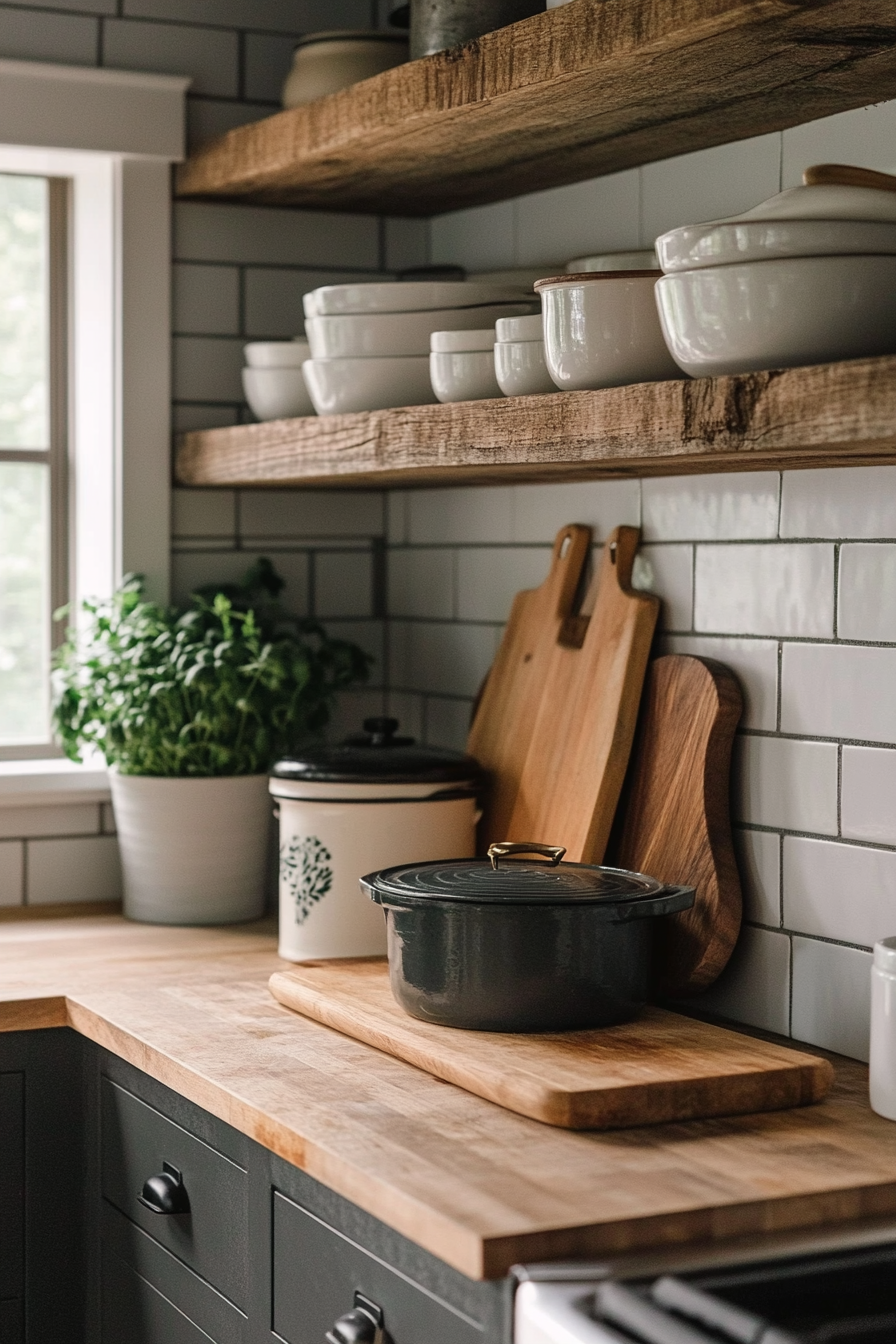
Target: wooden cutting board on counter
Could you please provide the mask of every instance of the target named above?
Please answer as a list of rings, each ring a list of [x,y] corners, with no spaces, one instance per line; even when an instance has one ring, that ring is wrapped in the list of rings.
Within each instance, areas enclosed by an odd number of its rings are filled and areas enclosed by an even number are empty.
[[[528,1035],[467,1031],[429,1024],[408,1016],[392,997],[386,959],[366,958],[306,962],[273,974],[268,985],[275,998],[289,1008],[519,1114],[567,1129],[607,1129],[791,1108],[820,1100],[829,1089],[834,1071],[826,1060],[654,1007],[647,1008],[636,1021],[615,1027],[565,1033]]]
[[[479,833],[480,849],[501,840],[533,840],[565,847],[568,862],[602,861],[628,764],[646,667],[659,607],[658,598],[631,587],[632,569],[640,535],[636,527],[617,527],[606,541],[596,573],[578,610],[574,602],[587,555],[587,528],[563,528],[556,541],[551,572],[542,588],[517,596],[498,657],[474,719],[468,745],[495,781],[495,799]]]

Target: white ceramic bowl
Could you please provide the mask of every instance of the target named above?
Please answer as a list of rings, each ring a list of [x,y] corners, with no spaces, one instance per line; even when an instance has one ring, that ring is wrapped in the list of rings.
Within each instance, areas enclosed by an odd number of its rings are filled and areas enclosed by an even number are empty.
[[[425,355],[429,353],[431,332],[442,330],[493,327],[498,318],[531,313],[538,303],[534,298],[532,302],[401,313],[362,314],[317,317],[306,319],[306,330],[313,358],[333,358]]]
[[[319,415],[326,415],[375,410],[410,405],[430,404],[435,400],[429,378],[429,360],[427,356],[399,357],[327,359],[309,359],[302,367],[306,385],[315,409]]]
[[[265,342],[252,342],[244,346],[244,355],[248,366],[252,368],[298,368],[312,354],[308,342],[301,338],[289,341]]]
[[[306,318],[369,313],[400,313],[474,307],[507,302],[533,301],[531,288],[516,284],[499,284],[462,281],[407,281],[340,284],[320,287],[303,295],[303,307]]]
[[[475,329],[453,329],[432,331],[430,338],[430,351],[438,353],[475,352],[491,352],[495,341],[494,326]]]
[[[437,400],[446,403],[498,398],[503,395],[496,378],[493,350],[481,351],[434,351],[429,355],[431,384]]]
[[[568,274],[595,273],[610,271],[656,269],[659,265],[653,248],[590,255],[573,259],[567,263],[565,270]]]
[[[257,418],[262,421],[314,415],[314,408],[304,380],[302,367],[250,368],[242,370],[243,387],[248,404]]]
[[[692,270],[663,277],[656,286],[656,299],[666,340],[679,367],[693,376],[721,375],[826,362],[896,352],[896,256],[839,256],[778,259]]]
[[[409,46],[407,37],[400,34],[377,31],[352,31],[348,30],[309,34],[296,45],[291,69],[283,86],[282,101],[285,108],[299,106],[371,77],[408,60]]]
[[[540,312],[532,316],[500,318],[495,322],[495,339],[499,342],[512,342],[543,341],[543,320]]]
[[[555,385],[562,390],[590,389],[681,377],[679,369],[670,355],[662,334],[653,291],[659,272],[639,271],[558,277],[540,282],[537,287],[543,301],[545,361]]]
[[[500,342],[494,345],[494,365],[497,382],[505,396],[517,396],[550,393],[554,393],[557,389],[546,367],[543,340],[536,341]]]

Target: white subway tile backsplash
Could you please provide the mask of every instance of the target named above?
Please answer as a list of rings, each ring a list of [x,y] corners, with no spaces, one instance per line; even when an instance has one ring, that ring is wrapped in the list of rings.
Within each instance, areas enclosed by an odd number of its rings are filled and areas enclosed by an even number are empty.
[[[459,751],[464,751],[471,721],[472,700],[451,699],[429,696],[426,700],[425,718],[426,728],[425,741],[430,745],[444,747]]]
[[[326,285],[360,281],[373,282],[382,278],[381,274],[360,272],[356,270],[286,269],[275,267],[258,268],[250,266],[245,275],[245,328],[247,335],[255,339],[290,339],[304,334],[303,296],[310,291]]]
[[[118,69],[191,76],[190,93],[229,98],[239,96],[239,41],[237,33],[205,27],[191,27],[181,22],[176,25],[120,19],[107,19],[103,26],[103,66]]]
[[[732,831],[742,888],[744,918],[755,923],[777,926],[781,924],[780,881],[781,837],[771,832],[750,830],[738,827]]]
[[[239,272],[236,268],[216,265],[207,266],[187,263],[177,263],[173,269],[173,318],[175,331],[181,334],[222,335],[238,335],[240,321]]]
[[[859,544],[841,546],[838,591],[838,634],[841,639],[877,642],[896,642],[896,544]]]
[[[829,835],[837,835],[838,750],[837,745],[783,738],[739,736],[735,745],[733,798],[735,819],[757,825]]]
[[[24,904],[24,846],[22,841],[15,840],[0,842],[0,907],[16,906]]]
[[[896,682],[896,649],[839,645],[795,644],[784,644],[782,661],[781,728],[786,733],[833,737],[872,742],[896,743],[896,696],[892,693]]]
[[[242,538],[265,539],[282,539],[365,538],[382,536],[384,531],[384,495],[376,491],[284,490],[245,490],[240,497],[240,529]]]
[[[636,169],[520,197],[516,202],[516,264],[520,266],[545,265],[545,275],[556,274],[552,267],[559,263],[561,272],[567,261],[592,254],[638,248],[640,172]]]
[[[264,104],[199,97],[192,97],[187,101],[187,152],[194,152],[211,141],[240,126],[259,121],[270,113],[270,108]]]
[[[0,838],[26,838],[30,837],[96,835],[100,829],[99,803],[76,803],[71,805],[12,807],[0,809]]]
[[[450,619],[455,615],[454,552],[450,550],[420,548],[416,549],[393,549],[388,554],[387,609],[390,617],[420,617],[438,619]]]
[[[779,134],[773,133],[649,164],[642,168],[642,246],[651,246],[659,235],[677,226],[715,219],[748,209],[779,191],[781,142]]]
[[[622,525],[638,526],[640,522],[640,486],[638,481],[619,480],[569,483],[546,485],[519,485],[511,488],[511,527],[512,541],[552,543],[558,531],[568,524],[577,523],[592,526],[595,541],[602,542],[615,527]]]
[[[519,591],[538,587],[547,576],[551,555],[548,548],[471,548],[459,549],[457,556],[458,612],[460,620],[506,622],[513,598]]]
[[[456,695],[473,697],[477,694],[494,658],[499,632],[491,626],[432,622],[410,622],[392,621],[390,625],[390,655],[389,684],[401,690],[410,690],[439,695]]]
[[[368,688],[380,688],[384,687],[385,649],[385,634],[384,621],[377,619],[359,619],[330,617],[325,620],[326,631],[333,637],[347,640],[356,644],[373,658],[368,680]]]
[[[396,271],[428,265],[430,260],[430,221],[423,219],[397,218],[387,218],[383,221],[384,235],[384,263],[387,271]]]
[[[371,617],[373,613],[373,565],[371,551],[363,550],[347,551],[317,551],[314,557],[314,614],[322,619],[330,617]]]
[[[636,587],[655,593],[661,598],[661,605],[658,629],[666,631],[687,631],[693,627],[693,547],[683,545],[654,545],[642,547],[638,554],[633,580]]]
[[[206,404],[200,403],[174,404],[172,416],[172,428],[175,433],[180,433],[229,426],[239,423],[239,407],[235,405]]]
[[[896,103],[888,102],[826,117],[783,131],[782,177],[785,188],[801,184],[803,169],[815,163],[855,163],[865,167],[891,173],[896,172]]]
[[[277,34],[248,33],[244,40],[244,92],[247,99],[279,104],[285,79],[291,67],[296,37]]]
[[[769,539],[777,534],[779,474],[768,472],[752,474],[723,474],[700,476],[645,479],[642,483],[643,528],[645,541]]]
[[[176,551],[172,558],[172,601],[180,605],[187,605],[192,591],[210,584],[241,581],[252,563],[260,557],[258,552],[204,548],[200,550]],[[276,569],[287,583],[279,599],[290,614],[305,615],[309,613],[309,563],[307,553],[299,551],[268,551],[268,555]]]
[[[124,15],[201,23],[263,31],[296,33],[342,28],[367,28],[370,22],[370,6],[367,0],[123,0]]]
[[[461,264],[469,271],[479,271],[512,267],[516,265],[515,229],[515,204],[512,200],[440,215],[432,219],[430,249],[433,264]]]
[[[403,546],[409,539],[409,506],[411,495],[410,491],[393,491],[386,492],[385,499],[386,525],[386,541],[389,546]]]
[[[348,736],[362,732],[364,720],[371,717],[381,717],[385,711],[385,695],[382,689],[372,688],[362,688],[342,691],[337,696],[325,731],[327,740],[336,743],[344,741]]]
[[[278,266],[345,268],[348,263],[360,270],[376,271],[379,263],[379,242],[377,219],[370,216],[294,210],[285,208],[187,202],[174,202],[174,255],[177,260],[239,263]]]
[[[192,488],[186,489],[175,488],[172,492],[172,534],[174,538],[210,537],[221,538],[233,538],[236,530],[236,496],[234,491]]]
[[[740,727],[773,732],[777,726],[778,642],[767,640],[685,635],[667,635],[662,638],[662,652],[687,655],[717,660],[731,669],[740,683],[744,704]]]
[[[84,838],[31,840],[27,842],[26,904],[31,905],[84,902],[113,902],[121,899],[121,874],[118,842],[116,836],[98,835]]]
[[[385,713],[399,720],[401,733],[414,737],[418,741],[422,741],[424,736],[424,697],[417,693],[388,690],[385,693]]]
[[[872,957],[870,953],[852,948],[793,937],[792,1035],[797,1040],[867,1062],[869,1051],[871,969]]]
[[[100,28],[98,19],[84,15],[52,13],[32,9],[3,6],[0,10],[0,51],[6,59],[22,59],[71,65],[94,66],[98,63]]]
[[[513,488],[506,486],[412,491],[408,496],[408,541],[416,545],[433,544],[499,543],[512,541]]]
[[[240,403],[244,401],[241,374],[244,363],[243,341],[224,338],[185,336],[174,337],[174,397],[183,401]]]
[[[707,632],[825,638],[833,635],[834,575],[833,546],[783,544],[726,546],[709,544],[697,546],[695,589],[695,628]]]
[[[761,1029],[787,1035],[789,1030],[790,966],[790,939],[782,933],[746,926],[742,930],[731,960],[719,978],[700,998],[700,1005],[712,1012]]]
[[[896,466],[884,465],[847,468],[833,468],[784,472],[782,479],[781,537],[876,539],[896,538]]]
[[[842,750],[841,813],[841,828],[843,836],[865,841],[896,845],[896,751],[877,748],[844,746]]]
[[[896,935],[896,852],[856,845],[785,836],[783,864],[783,909],[785,926],[793,931],[870,947],[879,939]]]

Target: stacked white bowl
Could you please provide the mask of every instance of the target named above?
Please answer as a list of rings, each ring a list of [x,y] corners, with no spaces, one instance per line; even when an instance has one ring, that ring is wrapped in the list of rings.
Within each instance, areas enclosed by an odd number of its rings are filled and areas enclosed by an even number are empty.
[[[243,387],[249,406],[260,421],[314,415],[314,410],[302,373],[302,366],[310,356],[309,344],[301,337],[291,341],[251,342],[244,347],[246,362],[242,375]]]
[[[439,402],[446,403],[497,398],[503,394],[496,379],[494,357],[495,331],[493,326],[480,329],[435,331],[431,335],[430,372],[432,390]]]
[[[494,323],[501,317],[523,315],[538,311],[538,300],[524,294],[518,286],[430,280],[325,286],[305,295],[306,330],[312,357],[302,366],[306,385],[318,414],[323,415],[432,403],[436,398],[430,380],[430,337],[432,332],[488,328],[493,342]]]
[[[542,315],[499,319],[495,328],[494,365],[497,382],[505,396],[515,396],[557,392],[557,388],[547,368],[545,360]]]

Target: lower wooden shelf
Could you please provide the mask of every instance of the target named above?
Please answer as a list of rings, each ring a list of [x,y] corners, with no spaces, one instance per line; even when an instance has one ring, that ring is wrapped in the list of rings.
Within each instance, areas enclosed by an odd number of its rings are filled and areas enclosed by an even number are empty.
[[[187,433],[179,439],[174,476],[178,485],[246,487],[367,487],[522,482],[855,465],[896,461],[896,355],[723,378],[662,382],[602,390],[397,409],[320,418],[310,417]]]

